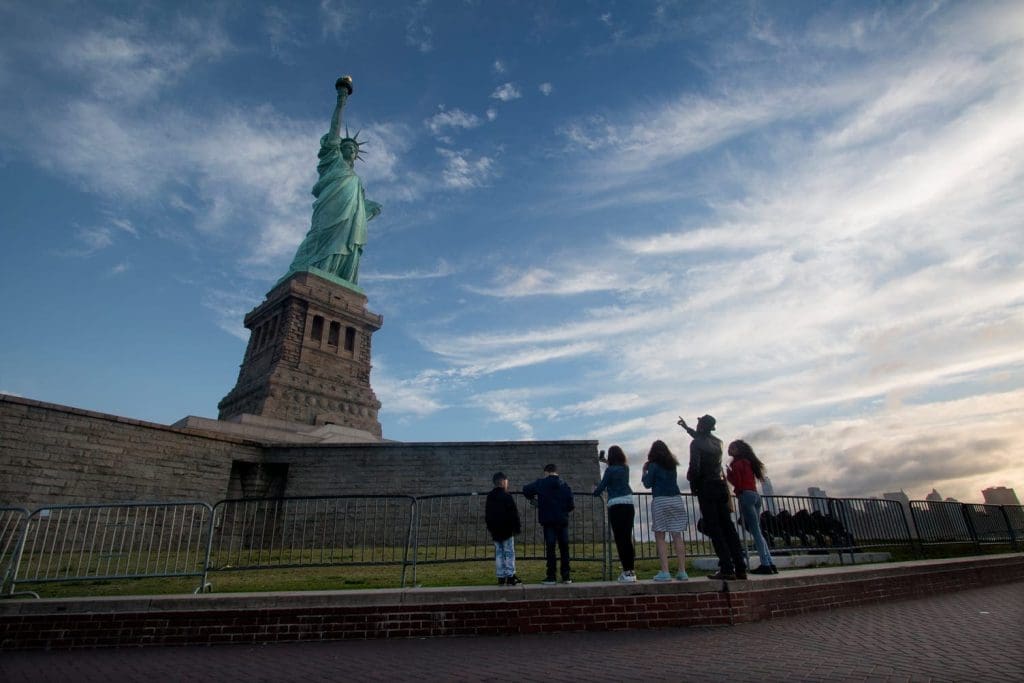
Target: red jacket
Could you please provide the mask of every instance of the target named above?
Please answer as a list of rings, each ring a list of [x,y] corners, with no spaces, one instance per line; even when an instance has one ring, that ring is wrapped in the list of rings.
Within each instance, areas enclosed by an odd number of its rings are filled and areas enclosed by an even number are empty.
[[[735,494],[738,495],[744,491],[757,491],[756,481],[751,464],[748,460],[736,458],[728,465],[726,479],[733,485]]]

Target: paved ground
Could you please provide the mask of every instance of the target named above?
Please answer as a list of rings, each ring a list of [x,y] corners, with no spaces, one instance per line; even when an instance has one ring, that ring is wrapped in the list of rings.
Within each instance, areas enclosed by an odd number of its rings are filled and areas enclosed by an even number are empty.
[[[211,681],[347,681],[351,680],[526,681],[762,681],[785,680],[832,681],[1024,681],[1024,582],[907,601],[840,610],[734,627],[602,633],[237,646],[0,653],[0,681],[118,682]]]

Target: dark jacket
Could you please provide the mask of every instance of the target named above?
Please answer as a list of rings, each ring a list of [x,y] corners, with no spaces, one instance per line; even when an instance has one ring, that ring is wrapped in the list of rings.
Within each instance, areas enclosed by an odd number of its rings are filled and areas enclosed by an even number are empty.
[[[722,442],[714,436],[704,433],[699,433],[690,443],[690,458],[687,473],[687,478],[690,483],[692,492],[699,496],[705,493],[713,493],[718,494],[720,488],[727,492],[722,473]]]
[[[487,494],[485,509],[485,519],[486,525],[494,540],[500,542],[521,533],[521,525],[517,507],[514,498],[501,487],[496,487]]]
[[[545,476],[524,487],[523,492],[527,500],[538,500],[538,522],[543,526],[566,526],[568,522],[568,513],[574,509],[574,498],[570,487],[557,476]]]

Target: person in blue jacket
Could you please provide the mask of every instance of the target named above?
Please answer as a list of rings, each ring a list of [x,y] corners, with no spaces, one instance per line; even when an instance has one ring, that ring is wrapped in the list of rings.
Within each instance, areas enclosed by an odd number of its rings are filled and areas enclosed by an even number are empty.
[[[543,528],[546,550],[547,572],[543,584],[552,585],[556,583],[556,564],[555,547],[557,543],[560,559],[561,579],[563,583],[571,583],[568,532],[569,513],[574,509],[574,498],[571,488],[559,477],[556,465],[550,463],[544,467],[545,476],[523,487],[523,493],[528,501],[535,501],[538,509],[538,521]]]
[[[629,481],[629,469],[624,451],[617,445],[612,445],[608,450],[607,460],[602,450],[598,459],[607,465],[601,481],[593,491],[593,496],[600,496],[606,489],[608,494],[607,507],[607,515],[623,570],[617,581],[624,583],[632,583],[637,581],[634,569],[635,555],[633,540],[633,531],[635,512],[632,490]]]

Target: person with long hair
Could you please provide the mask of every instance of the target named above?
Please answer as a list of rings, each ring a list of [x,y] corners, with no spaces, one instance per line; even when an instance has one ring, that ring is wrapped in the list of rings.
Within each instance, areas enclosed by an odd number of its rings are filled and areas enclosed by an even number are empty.
[[[677,470],[679,463],[666,444],[659,439],[652,443],[648,456],[648,460],[643,467],[642,484],[651,490],[652,495],[651,512],[651,528],[654,533],[661,571],[653,577],[654,582],[671,581],[673,577],[669,570],[669,565],[666,534],[671,536],[678,561],[678,571],[674,577],[678,580],[685,581],[689,578],[686,572],[683,532],[689,520],[687,511],[682,499],[677,479]]]
[[[757,491],[757,481],[764,481],[765,467],[762,461],[758,458],[749,444],[742,440],[735,440],[728,445],[728,453],[732,460],[727,469],[727,479],[732,486],[739,503],[739,507],[744,526],[751,535],[760,559],[760,566],[750,571],[754,574],[767,575],[779,573],[772,560],[768,545],[760,527],[760,518],[762,510],[762,500]]]
[[[593,496],[600,496],[606,489],[608,493],[607,506],[608,521],[612,531],[622,568],[618,581],[624,583],[636,582],[634,567],[635,553],[633,542],[633,528],[635,512],[632,491],[629,481],[629,469],[624,451],[617,444],[609,447],[606,460],[602,451],[598,459],[607,465],[601,481],[593,491]]]

